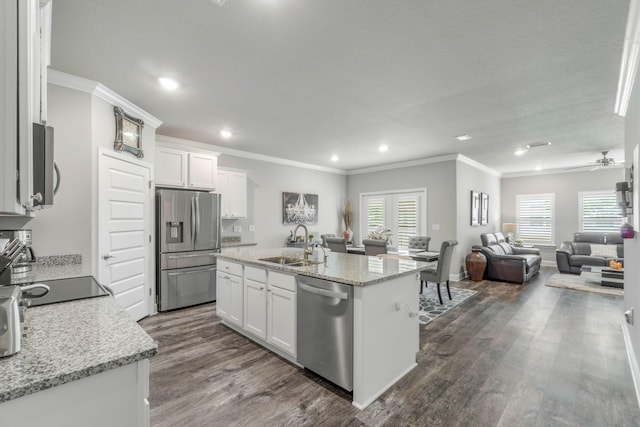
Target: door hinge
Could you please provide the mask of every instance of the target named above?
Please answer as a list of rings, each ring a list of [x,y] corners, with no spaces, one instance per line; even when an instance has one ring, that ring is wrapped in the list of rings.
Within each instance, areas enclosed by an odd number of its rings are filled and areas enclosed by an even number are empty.
[[[150,233],[149,238],[149,242],[152,242],[152,236]]]
[[[152,294],[152,290],[153,289],[149,288],[149,293],[150,297]]]
[[[151,179],[148,183],[150,190],[152,187],[152,182]]]

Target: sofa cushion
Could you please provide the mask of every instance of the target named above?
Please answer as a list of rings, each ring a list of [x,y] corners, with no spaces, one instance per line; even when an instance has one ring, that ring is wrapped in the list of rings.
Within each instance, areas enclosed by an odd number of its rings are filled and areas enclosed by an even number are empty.
[[[574,233],[574,237],[573,242],[593,243],[598,243],[602,244],[606,243],[605,238],[605,233],[593,232],[578,232]]]
[[[519,255],[517,256],[523,257],[526,261],[527,268],[526,271],[528,272],[532,268],[536,266],[539,266],[541,262],[541,258],[539,255],[533,254],[522,254],[524,255]]]
[[[601,266],[605,265],[605,258],[601,257],[596,257],[585,255],[574,255],[570,257],[569,262],[571,266],[575,266],[579,267],[583,265],[590,265]]]
[[[505,255],[505,253],[503,249],[500,245],[496,244],[494,244],[487,247],[490,250],[494,253],[498,255]]]
[[[613,258],[617,257],[617,245],[595,244],[591,244],[591,251],[590,256],[599,256],[607,258]]]
[[[591,244],[589,243],[575,242],[572,243],[573,250],[575,255],[585,255],[587,256],[591,254]]]
[[[506,255],[512,255],[513,253],[512,247],[508,244],[503,242],[498,244],[503,250]]]
[[[483,233],[485,234],[481,234],[481,238],[482,246],[489,247],[489,246],[497,244],[497,240],[494,234],[492,233]]]

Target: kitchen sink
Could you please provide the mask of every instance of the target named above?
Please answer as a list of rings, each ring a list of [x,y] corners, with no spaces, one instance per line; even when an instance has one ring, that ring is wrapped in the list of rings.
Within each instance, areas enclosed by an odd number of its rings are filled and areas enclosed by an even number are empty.
[[[314,265],[323,263],[323,261],[318,261],[306,260],[298,258],[282,256],[277,257],[273,257],[260,259],[258,260],[276,264],[294,266],[296,267],[301,266]]]

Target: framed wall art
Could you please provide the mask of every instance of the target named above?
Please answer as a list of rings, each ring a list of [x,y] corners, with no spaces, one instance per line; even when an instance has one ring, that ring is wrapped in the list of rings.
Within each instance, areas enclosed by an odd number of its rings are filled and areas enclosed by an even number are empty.
[[[480,207],[481,205],[480,214],[480,225],[484,225],[488,224],[488,220],[489,200],[489,195],[486,193],[481,193],[481,200]]]
[[[128,114],[123,111],[121,107],[114,107],[114,112],[116,123],[116,137],[114,143],[114,151],[127,151],[139,158],[145,157],[142,148],[142,129],[144,125],[143,121]]]
[[[318,195],[314,194],[283,192],[283,224],[318,224]]]
[[[470,206],[471,204],[470,217],[470,223],[473,227],[479,225],[480,203],[480,193],[471,190],[471,201]]]

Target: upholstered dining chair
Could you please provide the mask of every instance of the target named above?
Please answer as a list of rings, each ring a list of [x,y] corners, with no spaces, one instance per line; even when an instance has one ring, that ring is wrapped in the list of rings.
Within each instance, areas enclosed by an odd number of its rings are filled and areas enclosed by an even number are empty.
[[[379,254],[387,254],[387,240],[371,239],[364,239],[362,242],[365,248],[365,256],[375,256]]]
[[[327,247],[327,245],[326,238],[331,237],[336,237],[336,235],[334,234],[321,234],[321,236],[320,236],[322,240],[322,246]]]
[[[452,257],[454,249],[458,242],[454,240],[447,240],[442,243],[440,250],[438,262],[436,269],[429,269],[421,271],[420,276],[421,283],[420,292],[421,294],[423,291],[423,286],[425,282],[431,282],[437,284],[438,297],[441,305],[443,304],[441,293],[441,283],[446,283],[447,291],[450,300],[452,299],[449,284],[449,279]]]
[[[415,250],[424,251],[429,251],[429,243],[431,238],[427,236],[421,236],[417,235],[409,237],[408,248],[411,251],[417,251]]]
[[[346,239],[344,238],[330,237],[325,237],[326,244],[329,249],[333,252],[347,253],[346,243]]]

